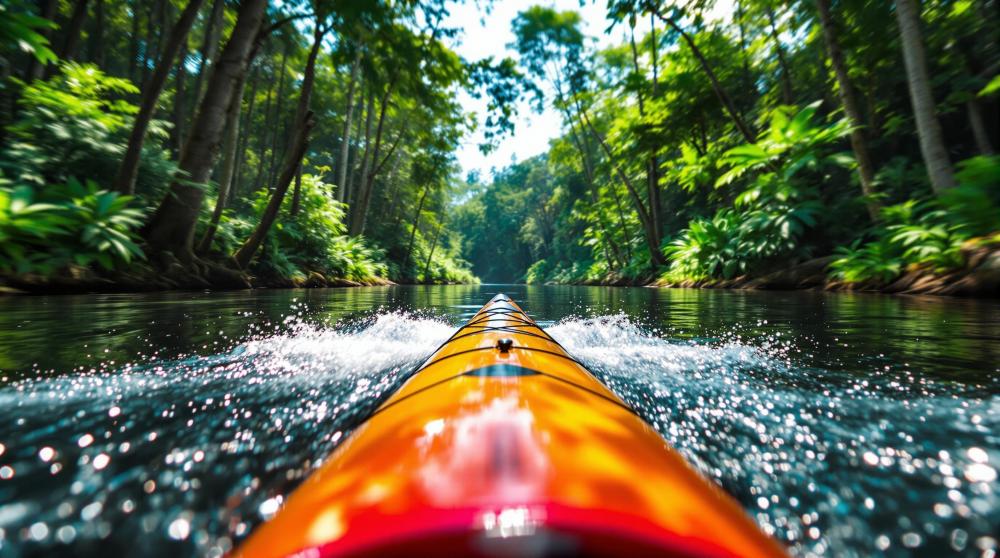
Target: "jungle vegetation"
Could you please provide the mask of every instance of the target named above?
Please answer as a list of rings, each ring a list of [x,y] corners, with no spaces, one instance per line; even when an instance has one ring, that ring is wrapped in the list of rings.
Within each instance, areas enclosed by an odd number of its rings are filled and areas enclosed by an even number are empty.
[[[487,180],[473,177],[475,195],[458,208],[455,221],[465,233],[465,251],[481,278],[535,282],[698,281],[761,274],[820,256],[832,257],[827,269],[832,280],[886,284],[914,266],[943,272],[963,266],[968,250],[1000,244],[1000,161],[997,157],[1000,17],[993,2],[978,0],[939,1],[889,0],[735,0],[728,18],[711,18],[712,1],[611,0],[606,14],[623,41],[603,46],[584,33],[579,13],[538,6],[521,12],[514,23],[515,44],[526,75],[536,87],[535,103],[546,103],[561,113],[564,131],[546,153],[503,169]]]
[[[248,285],[251,276],[271,285],[302,285],[340,278],[357,281],[466,282],[483,279],[538,282],[682,281],[755,275],[826,255],[830,277],[851,283],[888,283],[913,267],[945,271],[963,266],[970,250],[1000,245],[1000,43],[1000,16],[993,0],[741,0],[723,6],[709,0],[608,0],[606,40],[586,36],[579,12],[535,5],[513,20],[515,58],[465,60],[447,45],[459,31],[443,24],[454,3],[447,0],[11,0],[0,5],[0,277],[45,277],[98,273],[108,277],[158,278],[180,287]],[[563,130],[545,153],[484,175],[461,176],[454,153],[475,126],[485,127],[486,150],[519,133],[512,120],[522,99],[559,112]],[[490,115],[479,123],[455,101],[460,89],[489,100]]]

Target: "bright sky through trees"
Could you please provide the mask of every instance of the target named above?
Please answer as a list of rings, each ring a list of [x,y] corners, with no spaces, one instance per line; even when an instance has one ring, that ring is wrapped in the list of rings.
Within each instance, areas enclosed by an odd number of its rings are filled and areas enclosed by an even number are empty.
[[[514,39],[510,25],[519,12],[535,5],[543,5],[560,10],[574,10],[579,12],[585,25],[584,32],[601,46],[608,46],[624,40],[624,26],[619,26],[610,34],[605,33],[610,23],[606,16],[606,1],[588,1],[581,6],[580,0],[557,0],[546,2],[538,0],[497,0],[488,10],[484,2],[455,2],[445,25],[462,30],[452,46],[455,51],[470,61],[492,56],[497,59],[509,56],[517,59],[517,53],[509,46]],[[527,102],[523,102],[519,108],[514,137],[504,137],[495,150],[484,156],[477,147],[483,142],[483,133],[478,131],[466,137],[457,154],[457,159],[464,172],[476,170],[488,177],[492,168],[501,169],[515,160],[520,161],[547,151],[550,140],[560,135],[561,118],[548,103],[541,114],[532,111]],[[486,99],[475,99],[462,90],[460,99],[465,110],[476,114],[481,121],[486,110]],[[732,0],[719,0],[712,11],[718,19],[726,18],[732,5]],[[648,28],[648,22],[642,22],[636,28],[643,34]]]

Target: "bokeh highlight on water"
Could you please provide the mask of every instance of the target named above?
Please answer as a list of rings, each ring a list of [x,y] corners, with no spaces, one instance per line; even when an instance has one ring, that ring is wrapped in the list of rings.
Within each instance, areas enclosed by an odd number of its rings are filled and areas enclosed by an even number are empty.
[[[210,294],[117,295],[0,299],[0,555],[222,555],[280,508],[285,497],[450,333],[501,287],[415,287]],[[503,288],[701,471],[739,500],[754,519],[798,556],[996,556],[1000,511],[1000,305],[994,302],[845,295],[508,286]]]

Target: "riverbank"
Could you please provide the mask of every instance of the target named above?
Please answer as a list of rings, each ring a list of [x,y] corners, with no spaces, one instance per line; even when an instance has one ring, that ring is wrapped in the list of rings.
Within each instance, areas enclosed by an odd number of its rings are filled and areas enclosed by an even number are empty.
[[[649,277],[629,278],[613,275],[603,277],[598,281],[587,281],[580,284],[595,286],[643,286],[655,288],[696,288],[713,289],[847,291],[892,294],[914,294],[979,298],[1000,298],[1000,248],[994,246],[977,246],[963,251],[965,264],[962,268],[946,272],[940,272],[928,267],[918,267],[906,270],[903,274],[891,281],[885,282],[872,281],[848,282],[830,277],[829,268],[837,256],[826,256],[805,261],[788,267],[757,275],[745,275],[727,279],[689,279],[680,281]]]
[[[385,286],[409,283],[375,276],[359,279],[350,279],[313,271],[291,277],[279,276],[262,276],[214,267],[199,275],[189,273],[181,268],[160,272],[144,266],[125,272],[100,273],[88,268],[77,266],[70,266],[58,273],[46,276],[35,274],[12,275],[0,276],[0,295],[84,294],[89,293],[131,293],[202,290],[224,291],[248,289],[276,289]],[[454,284],[443,282],[422,284]]]

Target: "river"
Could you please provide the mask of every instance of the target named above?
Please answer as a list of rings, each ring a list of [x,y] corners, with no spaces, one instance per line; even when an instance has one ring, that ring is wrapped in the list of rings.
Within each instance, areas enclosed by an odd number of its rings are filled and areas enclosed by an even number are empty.
[[[284,498],[370,412],[402,382],[409,371],[496,292],[505,292],[637,411],[692,463],[736,498],[763,529],[784,542],[795,556],[996,556],[1000,508],[1000,302],[852,294],[484,285],[0,298],[0,556],[66,555],[219,556],[277,510]]]

